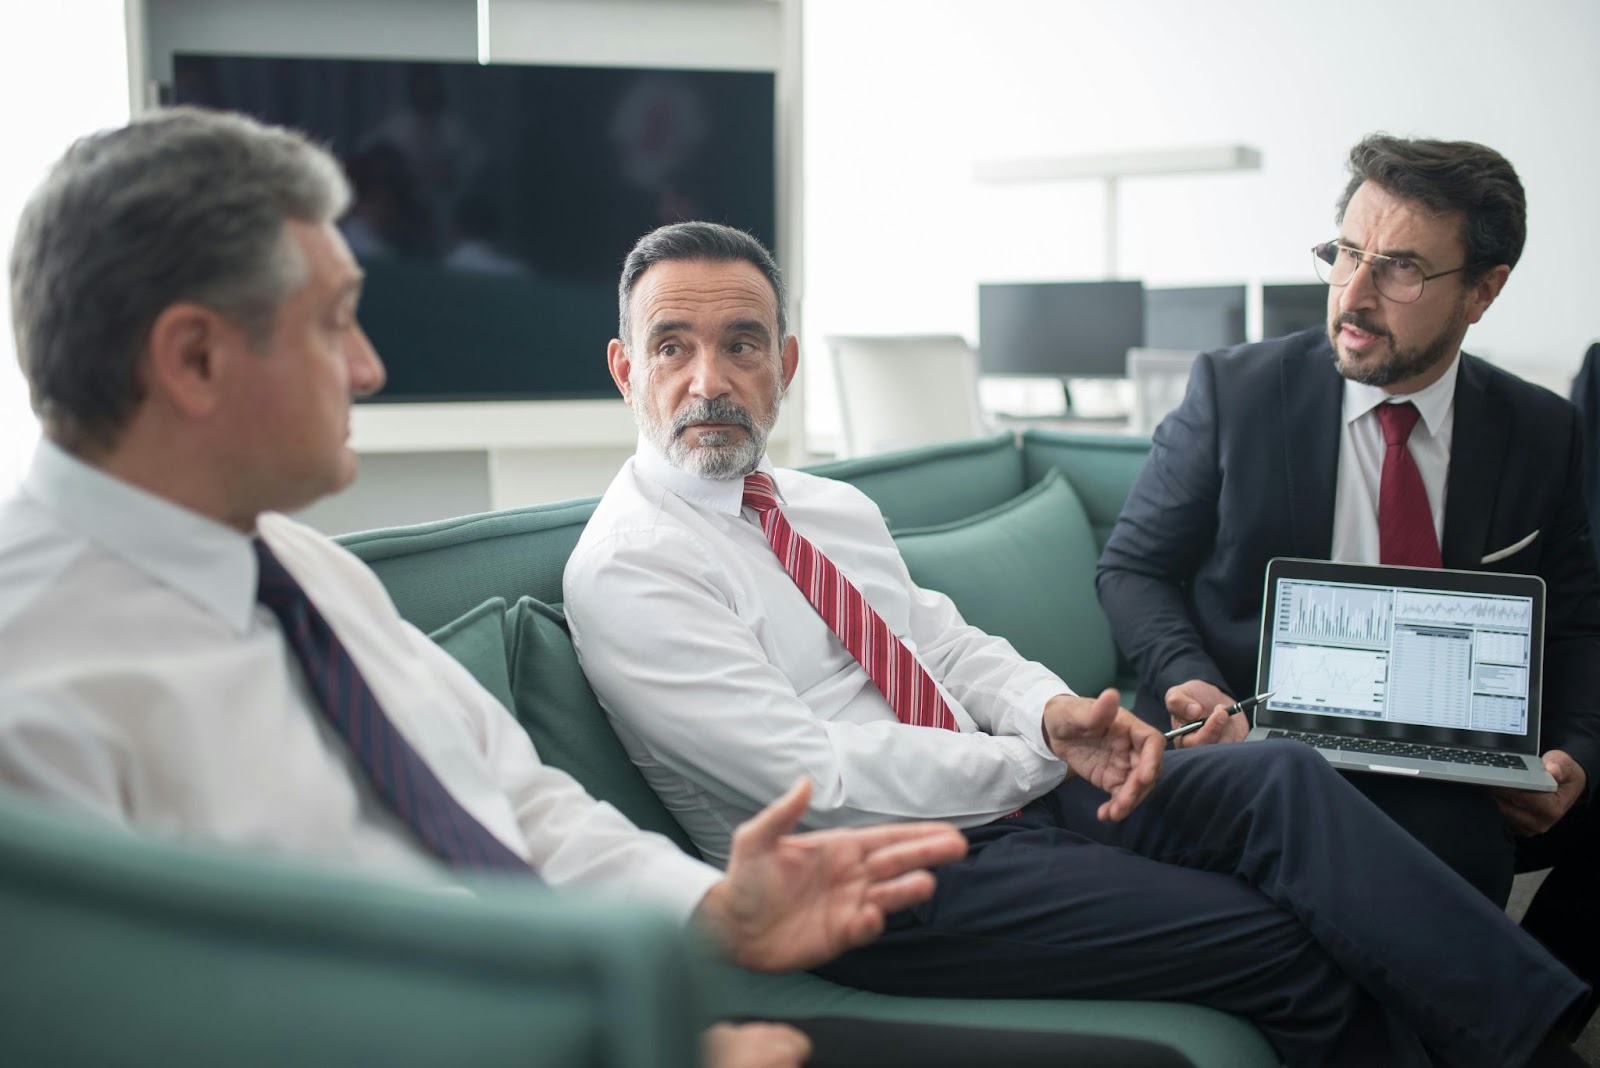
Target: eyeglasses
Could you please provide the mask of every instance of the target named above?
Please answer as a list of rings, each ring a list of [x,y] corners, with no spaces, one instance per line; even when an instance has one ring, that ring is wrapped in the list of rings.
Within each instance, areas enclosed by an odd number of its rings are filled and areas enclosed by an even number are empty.
[[[1314,246],[1312,250],[1316,273],[1323,282],[1338,287],[1346,286],[1353,278],[1360,263],[1368,266],[1374,284],[1380,294],[1396,303],[1413,303],[1422,297],[1425,282],[1465,270],[1466,264],[1450,270],[1427,274],[1412,260],[1358,250],[1330,240]]]

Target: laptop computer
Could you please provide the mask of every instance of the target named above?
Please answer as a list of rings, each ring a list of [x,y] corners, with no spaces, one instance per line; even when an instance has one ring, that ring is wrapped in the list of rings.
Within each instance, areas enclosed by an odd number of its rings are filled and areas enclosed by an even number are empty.
[[[1539,733],[1545,597],[1543,579],[1533,576],[1277,558],[1267,564],[1256,692],[1272,694],[1259,708],[1247,742],[1286,737],[1310,743],[1332,763],[1344,769],[1550,792],[1557,786],[1540,761]]]

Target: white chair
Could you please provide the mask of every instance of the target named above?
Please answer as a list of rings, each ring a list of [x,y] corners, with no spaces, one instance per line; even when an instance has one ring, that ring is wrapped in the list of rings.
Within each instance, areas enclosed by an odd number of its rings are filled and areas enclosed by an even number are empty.
[[[977,357],[964,338],[957,335],[919,336],[833,336],[828,339],[844,436],[844,455],[858,456],[925,444],[978,437],[987,432],[978,405]]]
[[[1136,434],[1150,434],[1163,418],[1180,404],[1183,398],[1193,362],[1198,355],[1197,351],[1133,348],[1127,352],[1127,374],[1132,383],[1133,400],[1128,429]]]

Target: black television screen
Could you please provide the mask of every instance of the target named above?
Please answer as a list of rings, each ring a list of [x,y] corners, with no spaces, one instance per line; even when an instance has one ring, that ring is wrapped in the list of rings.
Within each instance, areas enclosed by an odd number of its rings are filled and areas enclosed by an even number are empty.
[[[1144,347],[1159,349],[1206,351],[1242,344],[1246,339],[1246,287],[1242,285],[1145,289]]]
[[[1101,282],[980,284],[979,291],[980,362],[984,373],[994,375],[1077,377],[1126,377],[1126,350],[1143,345],[1144,291],[1140,281]]]
[[[692,218],[723,222],[748,230],[774,250],[776,217],[773,73],[175,54],[171,101],[233,110],[305,131],[336,153],[351,180],[356,201],[339,226],[368,276],[358,317],[388,367],[388,384],[378,401],[615,397],[605,360],[606,342],[616,334],[616,280],[623,258],[638,237],[660,224]]]
[[[1329,287],[1324,284],[1305,284],[1263,285],[1263,337],[1269,339],[1289,334],[1314,326],[1323,325],[1327,323]]]

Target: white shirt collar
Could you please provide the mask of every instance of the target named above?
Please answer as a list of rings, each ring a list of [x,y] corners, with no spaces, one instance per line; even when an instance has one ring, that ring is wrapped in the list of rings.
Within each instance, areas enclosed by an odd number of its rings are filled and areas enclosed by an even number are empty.
[[[1366,385],[1347,379],[1344,383],[1343,415],[1346,423],[1352,423],[1386,401],[1411,401],[1416,407],[1431,436],[1438,436],[1441,426],[1451,412],[1460,364],[1459,352],[1451,358],[1446,371],[1438,380],[1416,393],[1401,395],[1391,394],[1380,388]]]
[[[645,477],[690,503],[719,513],[735,516],[741,515],[743,496],[743,478],[707,479],[687,472],[677,467],[650,441],[640,433],[634,461],[636,470]],[[764,455],[755,470],[771,475],[776,471],[769,458]],[[778,492],[779,500],[783,500],[781,488]]]
[[[141,489],[78,460],[47,439],[41,438],[20,491],[50,512],[65,527],[182,594],[242,634],[250,628],[256,599],[257,565],[250,538],[230,528]]]

